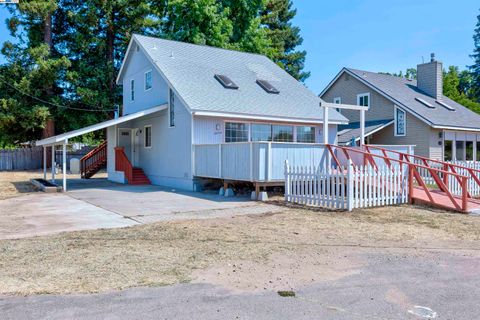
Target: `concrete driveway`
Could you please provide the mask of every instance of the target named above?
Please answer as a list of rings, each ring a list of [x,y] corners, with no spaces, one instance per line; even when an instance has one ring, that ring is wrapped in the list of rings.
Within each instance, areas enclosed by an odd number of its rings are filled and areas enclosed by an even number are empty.
[[[69,183],[69,192],[60,194],[47,194],[40,192],[0,201],[0,239],[10,239],[44,235],[67,231],[72,231],[105,228],[113,228],[133,226],[137,224],[184,219],[202,219],[247,214],[258,214],[281,210],[278,207],[251,201],[245,197],[238,197],[226,198],[213,194],[193,192],[182,192],[151,185],[143,186],[136,186],[116,184],[103,179],[92,179],[88,180],[72,179]]]

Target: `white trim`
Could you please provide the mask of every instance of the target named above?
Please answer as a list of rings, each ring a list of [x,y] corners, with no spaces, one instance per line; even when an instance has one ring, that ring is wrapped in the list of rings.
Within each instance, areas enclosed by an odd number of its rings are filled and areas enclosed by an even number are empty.
[[[476,129],[470,128],[461,127],[443,126],[439,125],[441,126],[436,125],[434,126],[432,125],[431,127],[435,129],[441,129],[452,130],[461,131],[480,132],[480,129]]]
[[[401,108],[395,105],[394,108],[394,136],[397,137],[403,137],[407,135],[407,112]],[[398,134],[397,131],[397,110],[399,110],[404,113],[404,133],[402,134]]]
[[[229,113],[225,113],[209,111],[194,111],[193,114],[194,116],[203,117],[212,117],[228,119],[244,119],[244,121],[260,120],[267,121],[271,121],[293,123],[318,124],[324,124],[323,120],[302,119],[296,118],[275,117],[269,116],[249,115]],[[342,121],[329,121],[329,124],[348,124],[348,122]]]
[[[150,91],[153,87],[153,76],[152,69],[150,69],[144,72],[144,92]],[[146,82],[147,79],[146,78],[147,73],[150,73],[150,82],[151,80],[150,88],[147,89],[146,86],[147,83]]]
[[[367,111],[369,110],[369,106],[350,105],[348,104],[337,104],[325,102],[322,102],[320,106],[323,107],[331,108],[336,109],[344,109],[362,111]]]
[[[59,135],[36,141],[36,146],[49,145],[55,145],[62,141],[91,132],[95,131],[119,124],[142,117],[153,113],[165,110],[169,107],[166,103],[162,105],[158,106],[144,110],[121,117],[114,119],[109,120],[89,126],[79,129],[65,133]]]
[[[341,104],[342,102],[342,101],[341,97],[334,97],[333,99],[333,103],[336,104]],[[339,102],[336,102],[337,101]]]
[[[363,97],[368,97],[368,103],[366,107],[369,108],[371,104],[371,101],[370,92],[365,92],[367,93],[363,93],[357,94],[357,105],[360,106],[361,106],[360,103],[360,98]]]
[[[145,149],[151,149],[153,144],[152,141],[153,136],[152,131],[152,125],[145,125],[144,128],[144,134],[143,141],[143,145]],[[147,134],[146,136],[147,130],[147,128],[150,128],[150,146],[146,146],[146,142]]]

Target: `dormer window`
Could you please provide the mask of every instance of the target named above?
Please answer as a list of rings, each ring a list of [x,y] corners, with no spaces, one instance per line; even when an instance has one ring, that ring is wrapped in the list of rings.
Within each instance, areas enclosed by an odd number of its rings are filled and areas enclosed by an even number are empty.
[[[237,89],[239,88],[228,76],[219,74],[215,74],[214,78],[225,88],[230,89]]]
[[[267,93],[275,94],[279,94],[280,93],[271,83],[266,80],[261,80],[257,79],[256,82],[259,86],[263,88]]]

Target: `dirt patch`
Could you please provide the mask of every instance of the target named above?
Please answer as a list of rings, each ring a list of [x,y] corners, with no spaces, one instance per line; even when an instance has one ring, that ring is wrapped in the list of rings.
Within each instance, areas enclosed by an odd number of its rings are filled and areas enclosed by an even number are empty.
[[[480,218],[428,210],[417,207],[403,206],[362,210],[351,213],[336,213],[287,208],[280,213],[217,219],[167,222],[117,229],[65,233],[54,236],[0,241],[0,294],[71,293],[103,291],[138,286],[157,286],[189,281],[214,282],[239,290],[269,289],[274,290],[291,290],[309,282],[340,278],[356,272],[364,262],[352,253],[365,247],[375,251],[384,248],[403,248],[417,254],[419,248],[440,249],[480,249]],[[313,272],[318,275],[312,278],[305,275]]]
[[[43,178],[43,173],[36,171],[13,171],[11,172],[0,172],[0,200],[34,192],[36,192],[35,187],[30,183],[30,179]]]

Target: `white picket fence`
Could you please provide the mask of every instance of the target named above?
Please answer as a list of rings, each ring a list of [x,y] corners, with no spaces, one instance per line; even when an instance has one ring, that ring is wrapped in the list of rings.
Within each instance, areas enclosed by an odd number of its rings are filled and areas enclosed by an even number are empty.
[[[346,168],[335,169],[331,168],[327,170],[318,167],[290,166],[286,161],[285,166],[285,200],[289,202],[335,209],[353,210],[355,208],[360,208],[408,203],[408,167],[393,166],[390,168],[386,166],[381,166],[376,169],[370,166],[354,166],[350,163]]]
[[[476,197],[480,196],[480,186],[477,182],[466,169],[459,168],[455,168],[456,173],[470,177],[467,182],[467,188],[469,192],[472,197]],[[447,186],[450,192],[454,195],[460,196],[462,193],[462,189],[460,181],[456,177],[449,175],[448,180]],[[477,170],[480,170],[480,161],[451,161],[449,163]],[[431,174],[429,170],[425,168],[417,168],[420,175],[423,179],[426,184],[437,185]],[[429,163],[430,167],[442,170],[446,169],[442,166],[444,165],[433,162]],[[425,165],[421,160],[415,159],[414,163]],[[475,173],[476,177],[480,179],[480,173]],[[443,174],[439,173],[440,178],[442,178]]]

